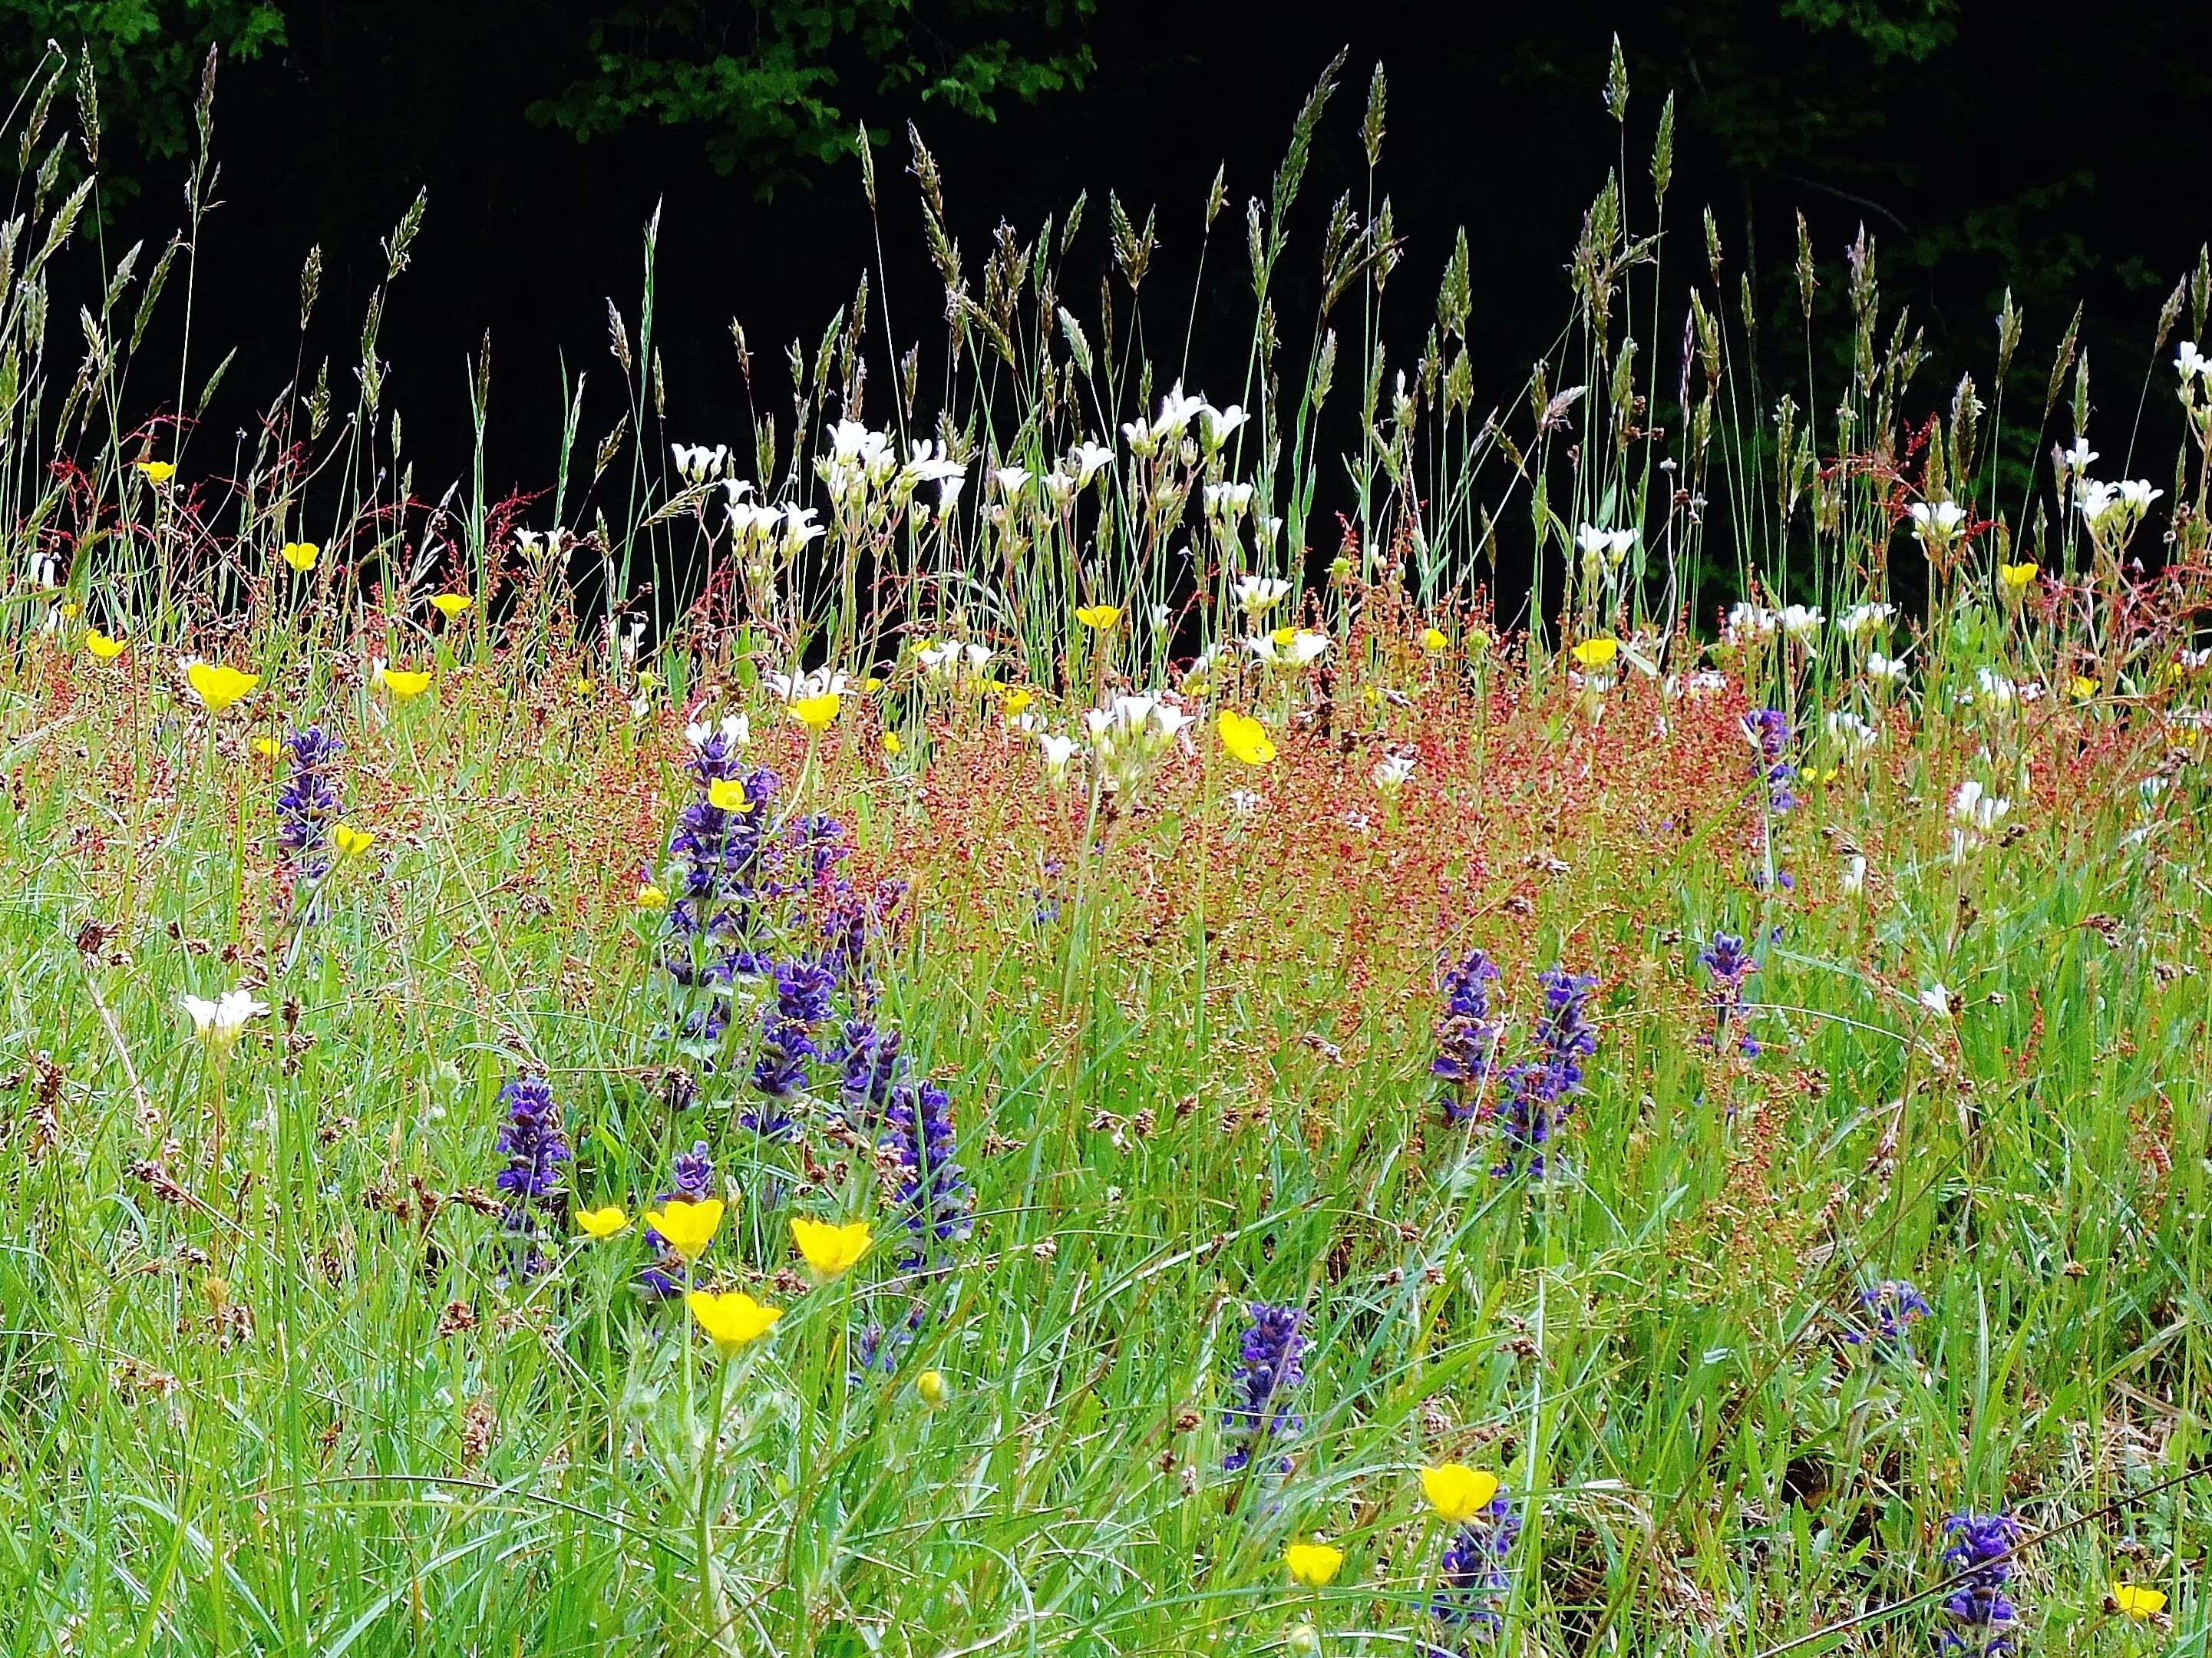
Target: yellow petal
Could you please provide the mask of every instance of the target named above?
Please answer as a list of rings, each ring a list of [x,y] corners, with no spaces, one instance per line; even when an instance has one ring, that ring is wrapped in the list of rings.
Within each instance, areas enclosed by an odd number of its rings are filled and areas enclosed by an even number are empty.
[[[745,782],[740,779],[717,779],[709,783],[708,790],[708,803],[715,809],[726,811],[745,812],[752,810],[752,803],[747,795]]]
[[[1292,1543],[1286,1548],[1285,1558],[1286,1566],[1294,1581],[1310,1587],[1322,1587],[1334,1581],[1341,1567],[1344,1557],[1341,1550],[1328,1545],[1310,1543]]]
[[[798,1216],[789,1222],[794,1243],[810,1267],[824,1278],[838,1277],[853,1267],[866,1254],[872,1243],[872,1224],[865,1219],[842,1224]]]
[[[190,689],[210,714],[221,714],[252,691],[258,684],[260,677],[224,665],[195,662],[188,667],[185,677]]]
[[[88,629],[84,639],[86,649],[96,660],[111,661],[122,653],[125,647],[125,641],[108,636],[94,629]]]
[[[837,693],[831,692],[793,701],[789,706],[794,720],[811,729],[817,731],[825,729],[836,720],[842,705],[841,696]]]
[[[623,1208],[618,1205],[611,1205],[598,1210],[580,1210],[574,1216],[580,1229],[594,1240],[605,1241],[626,1230],[631,1223]]]
[[[392,694],[392,701],[398,702],[410,701],[430,689],[430,676],[428,668],[416,674],[402,668],[379,668],[376,674],[377,683]]]
[[[332,841],[341,857],[351,857],[367,851],[374,843],[376,837],[372,832],[362,830],[341,823],[332,830]]]
[[[669,901],[666,892],[658,885],[649,883],[639,888],[635,902],[639,908],[649,911],[659,911],[665,908]]]
[[[2112,1597],[2118,1612],[2131,1619],[2146,1619],[2155,1616],[2164,1609],[2167,1598],[2164,1591],[2145,1587],[2115,1583],[2111,1588]]]
[[[1420,1475],[1425,1496],[1439,1517],[1450,1524],[1463,1524],[1480,1515],[1497,1495],[1500,1484],[1493,1474],[1458,1463],[1422,1468]]]
[[[285,543],[280,550],[280,556],[292,569],[303,574],[312,569],[317,562],[321,550],[318,544],[311,542]]]
[[[763,1305],[744,1292],[691,1291],[686,1297],[686,1304],[702,1329],[726,1357],[766,1334],[782,1316],[782,1309]]]
[[[1079,607],[1075,612],[1076,619],[1085,627],[1100,631],[1109,629],[1118,623],[1121,616],[1121,608],[1109,604],[1097,604]]]
[[[1277,750],[1260,721],[1231,709],[1223,709],[1218,718],[1217,728],[1225,750],[1243,763],[1255,767],[1264,766],[1275,757]]]
[[[647,1224],[685,1261],[696,1261],[713,1240],[723,1218],[725,1206],[720,1199],[709,1199],[697,1204],[673,1199],[647,1217]]]
[[[1613,661],[1619,651],[1619,641],[1609,636],[1602,636],[1581,641],[1572,647],[1571,653],[1575,660],[1585,669],[1596,669],[1607,666]]]

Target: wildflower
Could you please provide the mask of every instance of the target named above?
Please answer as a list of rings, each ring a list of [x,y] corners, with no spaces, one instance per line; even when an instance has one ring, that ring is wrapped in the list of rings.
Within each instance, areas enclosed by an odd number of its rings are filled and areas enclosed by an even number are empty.
[[[1449,642],[1446,634],[1431,625],[1425,628],[1420,636],[1420,644],[1424,651],[1431,655],[1443,653],[1448,647]]]
[[[1431,1612],[1452,1642],[1450,1649],[1427,1647],[1424,1658],[1449,1658],[1465,1650],[1465,1637],[1470,1635],[1485,1639],[1494,1637],[1502,1624],[1495,1605],[1510,1586],[1503,1567],[1517,1541],[1522,1522],[1509,1495],[1492,1483],[1493,1492],[1478,1514],[1468,1516],[1448,1543],[1439,1564],[1440,1586],[1430,1602]]]
[[[1499,1482],[1494,1475],[1456,1462],[1422,1468],[1420,1477],[1425,1497],[1438,1517],[1450,1524],[1464,1524],[1476,1518],[1499,1492]]]
[[[679,443],[671,445],[673,461],[679,474],[688,484],[696,486],[720,478],[727,461],[729,452],[726,445],[717,444],[711,450],[704,446],[688,446]]]
[[[1854,853],[1846,858],[1843,872],[1839,875],[1838,884],[1839,891],[1848,894],[1854,894],[1863,890],[1869,867],[1867,859],[1863,854]]]
[[[1929,549],[1939,550],[1947,547],[1954,539],[1967,518],[1965,509],[1951,501],[1947,500],[1934,503],[1913,503],[1907,510],[1914,526],[1914,532]]]
[[[373,679],[397,701],[404,703],[420,695],[428,688],[433,675],[428,671],[407,671],[391,669],[382,659],[377,659],[373,666]]]
[[[1330,641],[1327,635],[1312,629],[1285,628],[1249,638],[1243,642],[1254,655],[1270,665],[1302,668],[1319,660],[1328,651]]]
[[[880,735],[880,744],[886,756],[895,758],[902,753],[904,745],[902,740],[896,732],[885,731]]]
[[[103,662],[112,661],[122,653],[126,647],[124,640],[109,636],[94,629],[88,628],[84,638],[85,649],[97,660]]]
[[[501,1098],[508,1113],[495,1146],[508,1162],[495,1177],[495,1185],[507,1196],[501,1217],[509,1241],[513,1271],[520,1277],[544,1271],[544,1259],[538,1248],[540,1215],[558,1220],[563,1199],[558,1166],[571,1160],[559,1106],[544,1078],[523,1075],[510,1081],[501,1090]]]
[[[2115,1582],[2111,1585],[2110,1594],[2115,1610],[2122,1615],[2138,1621],[2153,1619],[2163,1611],[2168,1599],[2165,1592],[2154,1588]]]
[[[1844,1339],[1853,1345],[1874,1345],[1909,1353],[1909,1334],[1911,1323],[1932,1315],[1933,1309],[1914,1285],[1904,1279],[1886,1279],[1860,1291],[1859,1300],[1867,1321],[1866,1327],[1846,1330]]]
[[[1619,641],[1611,636],[1600,636],[1578,642],[1571,649],[1571,654],[1576,662],[1586,670],[1600,670],[1610,665],[1617,657],[1620,649]]]
[[[638,908],[649,912],[659,912],[666,908],[669,902],[668,896],[665,890],[647,880],[641,885],[635,896],[634,902]]]
[[[1869,679],[1878,683],[1895,683],[1903,681],[1907,672],[1906,664],[1899,658],[1893,659],[1876,652],[1869,653],[1865,665],[1865,673]]]
[[[1874,746],[1880,739],[1880,730],[1854,711],[1840,709],[1830,712],[1826,720],[1826,727],[1832,737],[1850,750],[1860,750]]]
[[[755,804],[750,797],[746,780],[740,778],[716,778],[708,782],[706,792],[708,804],[719,811],[737,813],[750,812]]]
[[[1741,644],[1745,639],[1765,640],[1772,637],[1778,623],[1775,612],[1746,600],[1734,605],[1729,612],[1725,623],[1725,634],[1729,642]]]
[[[1231,586],[1236,603],[1248,616],[1256,617],[1282,602],[1291,592],[1291,583],[1282,579],[1249,575],[1237,578]]]
[[[1817,609],[1801,604],[1791,604],[1784,608],[1777,619],[1784,634],[1793,639],[1804,640],[1813,636],[1825,620],[1823,613]]]
[[[1100,632],[1110,630],[1120,622],[1122,612],[1119,606],[1103,604],[1094,604],[1079,607],[1075,612],[1075,618],[1085,627]]]
[[[1457,1125],[1474,1121],[1483,1112],[1479,1089],[1490,1075],[1504,1032],[1503,1021],[1492,1013],[1489,988],[1499,974],[1483,950],[1476,949],[1443,975],[1445,1014],[1437,1029],[1437,1053],[1430,1071],[1446,1083],[1443,1103],[1447,1121]]]
[[[1073,738],[1041,731],[1037,737],[1048,779],[1055,782],[1065,778],[1069,762],[1078,746]]]
[[[1241,762],[1255,768],[1268,764],[1276,756],[1276,748],[1260,720],[1224,708],[1217,718],[1217,728],[1225,751]]]
[[[474,603],[472,597],[467,594],[447,592],[433,596],[430,602],[440,613],[449,620],[457,617],[469,610]]]
[[[1990,1658],[2014,1650],[2013,1630],[2018,1613],[2005,1592],[2010,1576],[2009,1553],[2021,1535],[2018,1522],[2005,1514],[1983,1515],[1963,1512],[1947,1516],[1942,1528],[1946,1545],[1941,1558],[1962,1580],[1942,1603],[1942,1612],[1950,1622],[1940,1637],[1941,1649]]]
[[[1863,639],[1880,627],[1887,624],[1895,613],[1895,607],[1891,604],[1867,602],[1854,605],[1838,618],[1837,625],[1848,637],[1855,641]]]
[[[991,475],[1003,498],[1011,502],[1019,497],[1030,482],[1031,474],[1025,469],[1017,465],[993,469]]]
[[[2009,812],[2010,801],[1988,793],[1978,779],[1962,780],[1953,798],[1949,813],[1957,826],[1952,832],[1952,847],[1954,858],[1981,844],[1984,835]]]
[[[1111,447],[1084,441],[1073,446],[1068,459],[1078,487],[1088,486],[1100,472],[1112,463],[1114,452]]]
[[[1417,763],[1415,756],[1408,754],[1390,754],[1372,768],[1371,777],[1376,787],[1387,796],[1395,795],[1413,775]]]
[[[2069,689],[2073,699],[2077,701],[2085,701],[2092,699],[2097,695],[2099,689],[2097,681],[2084,676],[2075,675],[2070,678]]]
[[[285,563],[296,572],[304,574],[314,568],[321,550],[319,544],[310,542],[288,543],[280,547],[280,556]]]
[[[1206,516],[1218,521],[1224,528],[1231,525],[1249,507],[1255,489],[1250,483],[1223,483],[1205,485],[1201,492],[1203,507]]]
[[[782,1140],[795,1133],[797,1124],[782,1107],[803,1092],[807,1080],[807,1062],[822,1056],[812,1039],[812,1030],[827,1018],[836,975],[828,965],[817,960],[778,963],[770,970],[776,987],[776,1000],[763,1013],[761,1037],[751,1077],[752,1086],[778,1108],[769,1111],[749,1110],[739,1114],[740,1125],[768,1138]]]
[[[1200,439],[1202,450],[1209,455],[1217,452],[1232,434],[1248,421],[1249,416],[1239,404],[1232,404],[1219,410],[1201,400],[1196,411],[1200,427]]]
[[[1761,775],[1768,786],[1770,811],[1778,817],[1793,811],[1799,802],[1789,786],[1798,776],[1795,767],[1785,758],[1790,731],[1786,717],[1781,710],[1765,707],[1743,714],[1742,726],[1746,738],[1757,752]]]
[[[796,699],[789,704],[792,715],[799,723],[815,732],[823,731],[836,720],[841,708],[841,696],[833,691],[820,695]]]
[[[1225,1473],[1242,1470],[1272,1444],[1288,1439],[1304,1425],[1291,1407],[1295,1394],[1304,1379],[1299,1358],[1306,1342],[1300,1331],[1304,1315],[1296,1307],[1255,1303],[1249,1306],[1251,1322],[1241,1342],[1240,1362],[1231,1380],[1233,1401],[1224,1412],[1224,1428],[1232,1444],[1222,1464]],[[1279,1470],[1287,1473],[1290,1464],[1287,1456],[1280,1461]]]
[[[196,1035],[212,1050],[223,1054],[233,1047],[250,1018],[267,1015],[270,1009],[243,989],[232,989],[213,1001],[187,993],[179,999],[191,1018]]]
[[[897,1199],[901,1216],[912,1236],[899,1266],[908,1272],[927,1272],[936,1265],[936,1246],[967,1238],[972,1232],[973,1195],[956,1157],[957,1145],[948,1094],[940,1085],[926,1079],[894,1085],[884,1114],[885,1130],[879,1146],[896,1163],[901,1173]]]
[[[333,828],[331,838],[336,850],[342,859],[353,857],[367,852],[374,844],[377,836],[372,832],[360,829],[342,823]]]
[[[824,1222],[805,1217],[793,1217],[789,1223],[794,1243],[811,1270],[823,1280],[835,1279],[852,1269],[866,1255],[872,1243],[872,1225],[865,1219],[842,1224]]]
[[[189,687],[209,714],[220,714],[257,688],[260,677],[224,665],[195,661],[185,666],[185,677]]]
[[[1998,563],[1996,569],[2000,591],[2008,596],[2016,597],[2033,583],[2039,573],[2039,566],[2032,561],[2016,563]]]
[[[916,1393],[925,1405],[933,1410],[940,1408],[948,1401],[949,1391],[945,1379],[941,1371],[933,1369],[922,1372],[915,1378],[915,1386]]]
[[[605,1242],[626,1230],[632,1223],[625,1210],[620,1205],[610,1205],[599,1209],[585,1209],[577,1211],[574,1218],[580,1230],[595,1241]]]
[[[1576,542],[1587,567],[1610,571],[1616,568],[1635,545],[1638,533],[1634,529],[1611,531],[1584,524],[1577,531]]]
[[[1325,1544],[1293,1542],[1285,1549],[1285,1560],[1289,1573],[1297,1582],[1312,1588],[1325,1587],[1334,1580],[1342,1566],[1344,1555],[1340,1549]]]
[[[1917,999],[1920,1005],[1929,1011],[1939,1017],[1950,1017],[1955,1007],[1954,994],[1939,981],[1920,991]]]
[[[312,883],[320,880],[329,867],[327,851],[340,801],[330,770],[343,746],[319,725],[289,732],[283,744],[289,756],[289,774],[276,799],[279,855],[294,879]]]
[[[1588,1000],[1597,982],[1594,976],[1573,975],[1557,966],[1539,975],[1545,994],[1545,1008],[1534,1032],[1535,1057],[1515,1063],[1504,1075],[1503,1099],[1498,1114],[1505,1144],[1505,1156],[1492,1172],[1500,1177],[1514,1174],[1518,1161],[1525,1156],[1529,1177],[1540,1180],[1546,1176],[1546,1147],[1572,1108],[1573,1098],[1583,1086],[1583,1060],[1596,1053],[1597,1035],[1587,1019]]]
[[[710,1244],[723,1218],[725,1206],[720,1199],[709,1197],[694,1200],[674,1199],[665,1201],[661,1208],[648,1214],[646,1218],[653,1233],[687,1264],[696,1261]]]
[[[767,1334],[782,1315],[782,1309],[764,1305],[744,1291],[720,1293],[694,1291],[686,1295],[686,1303],[698,1325],[725,1358]]]
[[[2077,437],[2071,446],[2057,449],[2055,456],[2057,465],[2062,473],[2071,473],[2078,477],[2100,458],[2099,452],[2090,449],[2086,437]]]
[[[161,460],[141,459],[131,463],[147,482],[156,486],[166,484],[173,479],[178,469],[173,463]]]
[[[1758,964],[1748,952],[1743,938],[1720,932],[1698,957],[1712,976],[1712,994],[1707,1005],[1714,1017],[1714,1031],[1700,1044],[1716,1051],[1727,1038],[1730,1026],[1741,1019],[1743,1011],[1743,988],[1746,980],[1758,970]],[[1737,1037],[1737,1051],[1747,1058],[1756,1057],[1761,1051],[1759,1043],[1747,1032]]]

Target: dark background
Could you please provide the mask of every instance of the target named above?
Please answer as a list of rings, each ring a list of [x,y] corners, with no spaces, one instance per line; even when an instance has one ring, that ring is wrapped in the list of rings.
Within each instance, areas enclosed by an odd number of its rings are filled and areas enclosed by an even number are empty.
[[[1880,240],[1887,305],[1909,304],[1935,351],[1912,401],[1945,406],[1962,367],[1986,383],[2002,289],[2026,307],[2020,374],[2039,395],[2057,338],[2079,298],[2103,404],[2134,410],[2162,299],[2197,260],[2212,127],[2212,66],[2201,9],[2144,0],[1783,0],[1633,4],[1274,6],[1098,0],[1095,9],[979,0],[936,6],[864,0],[851,33],[793,0],[652,4],[557,0],[0,0],[7,63],[20,87],[46,37],[88,45],[101,68],[109,248],[177,225],[200,55],[211,39],[225,47],[215,112],[222,202],[202,237],[195,361],[241,346],[209,425],[242,425],[292,374],[301,258],[319,243],[326,268],[308,361],[327,352],[342,411],[363,306],[384,270],[378,244],[422,185],[428,214],[380,336],[422,495],[468,471],[464,357],[492,333],[491,490],[550,483],[561,411],[559,363],[592,374],[583,463],[619,407],[619,375],[606,350],[609,295],[636,327],[643,222],[663,203],[657,307],[673,436],[748,446],[730,319],[744,319],[766,405],[789,410],[783,343],[816,339],[875,252],[848,132],[863,118],[875,132],[892,319],[901,343],[942,343],[940,287],[926,261],[902,126],[914,118],[939,157],[971,278],[1002,216],[1028,234],[1087,186],[1091,200],[1064,289],[1089,326],[1108,256],[1105,192],[1159,211],[1163,249],[1146,287],[1155,343],[1181,335],[1205,191],[1224,161],[1229,191],[1201,307],[1193,381],[1224,401],[1240,387],[1250,322],[1241,205],[1267,190],[1296,108],[1339,46],[1351,51],[1302,198],[1281,304],[1300,354],[1328,202],[1364,184],[1358,130],[1373,63],[1389,70],[1389,129],[1381,173],[1408,257],[1392,284],[1392,359],[1409,363],[1432,316],[1437,275],[1461,224],[1473,247],[1478,410],[1510,398],[1570,312],[1564,265],[1587,203],[1624,152],[1636,227],[1650,229],[1648,161],[1662,97],[1676,94],[1680,119],[1668,270],[1677,285],[1705,270],[1697,210],[1712,204],[1733,265],[1756,276],[1770,392],[1800,377],[1794,211],[1807,212],[1821,269],[1825,356],[1844,351],[1843,247],[1862,221]],[[717,106],[649,94],[714,64],[762,72]],[[1633,85],[1625,137],[1600,99],[1616,31]],[[979,45],[1012,69],[943,89]],[[1672,363],[1680,295],[1668,301],[1657,349]]]

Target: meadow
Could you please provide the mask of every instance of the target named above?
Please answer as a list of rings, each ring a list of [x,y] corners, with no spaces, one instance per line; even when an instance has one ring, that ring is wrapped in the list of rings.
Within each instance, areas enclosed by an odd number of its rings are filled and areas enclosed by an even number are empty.
[[[10,539],[1,672],[0,1647],[11,1654],[1018,1654],[2202,1652],[2207,1217],[2205,461],[2212,426],[2204,268],[2173,292],[2142,386],[2100,415],[2071,331],[2031,372],[2008,302],[1983,387],[1917,390],[1917,337],[1882,307],[1871,241],[1802,272],[1849,293],[1851,372],[1790,396],[1753,372],[1744,298],[1710,215],[1668,228],[1672,105],[1640,127],[1619,64],[1606,97],[1625,147],[1570,258],[1573,318],[1526,385],[1493,400],[1468,383],[1463,258],[1402,373],[1382,343],[1400,247],[1384,197],[1295,220],[1327,307],[1292,328],[1270,304],[1316,125],[1356,118],[1380,167],[1388,85],[1316,88],[1264,197],[1206,204],[1210,249],[1250,267],[1247,384],[1184,391],[1179,305],[1139,300],[1152,227],[1095,203],[1118,275],[1094,312],[1060,278],[1084,209],[964,264],[921,140],[910,151],[950,324],[925,374],[867,289],[781,362],[732,340],[763,410],[746,434],[669,431],[647,293],[610,331],[629,413],[600,440],[571,430],[538,496],[416,487],[369,308],[356,361],[302,367],[234,453],[195,424],[222,360],[136,361],[161,306],[181,307],[214,169],[204,140],[169,251],[106,248],[97,201],[95,96],[64,69],[14,116],[22,173],[0,251],[0,513]],[[2182,447],[2151,482],[2127,422],[2179,398]],[[384,250],[401,282],[420,203]]]

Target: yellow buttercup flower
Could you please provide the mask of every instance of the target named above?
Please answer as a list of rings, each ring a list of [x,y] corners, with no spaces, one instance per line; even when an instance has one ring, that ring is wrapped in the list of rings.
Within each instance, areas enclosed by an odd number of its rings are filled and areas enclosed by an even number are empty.
[[[310,542],[285,543],[280,549],[280,556],[295,572],[304,574],[314,568],[321,550],[319,544]]]
[[[646,1217],[648,1224],[684,1261],[696,1261],[711,1242],[723,1218],[725,1206],[720,1199],[708,1199],[697,1204],[674,1199]]]
[[[165,484],[173,477],[177,469],[173,463],[158,460],[143,459],[133,463],[134,466],[149,483],[156,485]]]
[[[1608,665],[1615,659],[1620,648],[1618,641],[1609,636],[1601,636],[1583,641],[1574,646],[1571,653],[1576,661],[1585,669],[1601,669]]]
[[[1217,722],[1218,732],[1226,751],[1243,763],[1255,767],[1264,766],[1275,757],[1277,749],[1261,722],[1232,709],[1222,709]]]
[[[718,810],[741,813],[751,811],[754,804],[747,796],[745,782],[741,779],[718,779],[709,783],[708,792],[708,804]]]
[[[406,671],[392,669],[380,664],[375,673],[376,681],[398,701],[405,702],[422,694],[429,687],[433,675],[428,671]]]
[[[899,741],[899,734],[896,732],[884,732],[884,752],[895,759],[906,751],[906,744]]]
[[[640,888],[634,901],[640,909],[656,912],[666,908],[669,900],[666,892],[657,884],[647,883]]]
[[[1449,642],[1446,634],[1432,625],[1424,629],[1420,637],[1420,641],[1423,650],[1431,654],[1440,653],[1447,649]]]
[[[276,738],[263,737],[255,739],[253,744],[254,752],[263,759],[275,759],[283,752],[284,744]]]
[[[1499,1491],[1499,1482],[1493,1474],[1456,1462],[1422,1468],[1420,1476],[1425,1496],[1439,1518],[1450,1524],[1465,1524],[1484,1511]]]
[[[762,1304],[747,1293],[692,1291],[686,1296],[686,1303],[697,1323],[723,1356],[727,1357],[769,1333],[782,1315],[782,1309]]]
[[[1328,1545],[1315,1543],[1291,1543],[1285,1550],[1285,1563],[1292,1578],[1299,1583],[1314,1588],[1323,1587],[1333,1582],[1341,1569],[1344,1555],[1341,1550]]]
[[[925,1404],[933,1409],[940,1408],[946,1401],[950,1393],[942,1372],[934,1369],[923,1371],[915,1380],[915,1391]]]
[[[124,640],[106,635],[95,629],[87,629],[83,642],[87,650],[95,659],[104,662],[113,660],[124,652],[126,644]]]
[[[579,695],[586,695],[592,690],[592,683],[588,677],[579,676],[571,681],[568,688],[573,694]]]
[[[430,603],[442,615],[449,619],[458,616],[470,609],[474,602],[471,596],[460,593],[441,593],[432,597]]]
[[[332,843],[342,858],[351,857],[365,852],[374,844],[376,838],[373,832],[359,829],[342,823],[332,829]]]
[[[2114,1605],[2120,1613],[2133,1619],[2144,1620],[2156,1616],[2165,1608],[2168,1596],[2161,1590],[2133,1585],[2112,1583],[2110,1593]]]
[[[1009,720],[1016,718],[1026,710],[1034,701],[1034,693],[1030,688],[1022,687],[1009,690],[1001,700],[1002,714]]]
[[[2000,563],[1996,569],[2001,589],[2009,595],[2017,595],[2033,583],[2039,574],[2039,566],[2032,561],[2018,563]]]
[[[1292,645],[1297,638],[1298,629],[1293,626],[1284,626],[1273,630],[1269,636],[1273,644],[1279,648],[1285,648]]]
[[[595,1241],[605,1241],[624,1230],[632,1224],[624,1209],[620,1205],[611,1205],[598,1210],[585,1209],[576,1212],[575,1219],[580,1229]]]
[[[259,676],[221,665],[196,662],[188,666],[185,676],[188,685],[205,709],[211,714],[220,714],[253,690],[259,683]]]
[[[850,1270],[866,1254],[872,1244],[872,1227],[866,1219],[842,1224],[799,1217],[792,1218],[789,1225],[796,1247],[811,1268],[822,1278],[834,1278]]]
[[[821,732],[836,721],[842,706],[842,698],[838,693],[828,692],[821,695],[794,700],[789,706],[795,720],[811,730]]]
[[[2071,678],[2069,689],[2074,700],[2085,701],[2094,698],[2099,690],[2098,682],[2091,678],[2077,675]]]
[[[1085,627],[1101,632],[1110,629],[1119,623],[1122,613],[1119,606],[1103,604],[1095,604],[1079,607],[1075,612],[1076,620]]]

